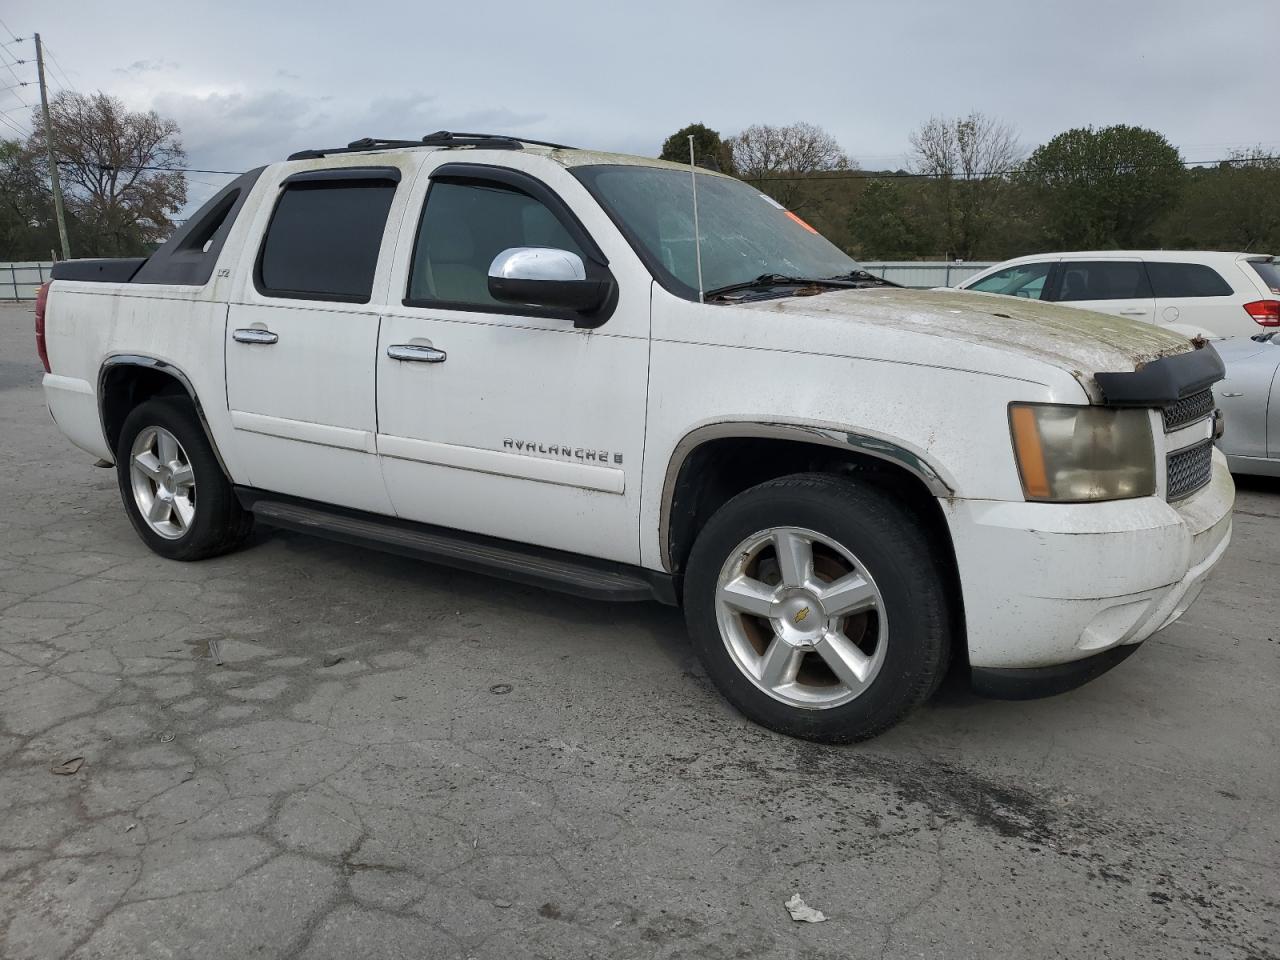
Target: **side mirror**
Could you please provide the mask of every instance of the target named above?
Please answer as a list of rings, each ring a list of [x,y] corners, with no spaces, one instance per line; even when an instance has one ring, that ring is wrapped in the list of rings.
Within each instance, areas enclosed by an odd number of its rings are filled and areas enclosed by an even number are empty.
[[[585,263],[578,254],[561,249],[537,247],[517,247],[504,250],[494,258],[488,272],[488,289],[491,296],[502,302],[587,312],[599,309],[609,296],[611,281],[588,279]]]

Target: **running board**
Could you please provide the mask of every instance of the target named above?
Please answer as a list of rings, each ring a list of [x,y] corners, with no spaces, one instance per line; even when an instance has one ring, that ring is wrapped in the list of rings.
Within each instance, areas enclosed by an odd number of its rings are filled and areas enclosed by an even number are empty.
[[[613,601],[643,601],[653,599],[670,604],[677,602],[672,578],[666,574],[425,524],[416,523],[278,495],[238,486],[234,489],[242,505],[265,523],[350,544],[385,551],[593,599]]]

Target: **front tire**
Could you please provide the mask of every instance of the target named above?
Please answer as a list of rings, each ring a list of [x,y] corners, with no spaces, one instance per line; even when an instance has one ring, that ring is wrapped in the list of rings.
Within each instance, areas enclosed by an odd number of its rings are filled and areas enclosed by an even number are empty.
[[[699,534],[688,561],[684,595],[687,621],[696,652],[715,685],[748,718],[778,732],[821,742],[839,743],[867,739],[894,725],[935,691],[946,671],[952,643],[944,567],[926,532],[898,501],[875,487],[836,476],[807,473],[767,482],[738,495],[715,513]]]
[[[240,506],[191,403],[182,398],[158,398],[144,402],[129,413],[122,427],[116,450],[117,479],[125,509],[137,533],[153,552],[170,559],[188,561],[203,559],[231,551],[242,543],[252,529],[253,516]]]

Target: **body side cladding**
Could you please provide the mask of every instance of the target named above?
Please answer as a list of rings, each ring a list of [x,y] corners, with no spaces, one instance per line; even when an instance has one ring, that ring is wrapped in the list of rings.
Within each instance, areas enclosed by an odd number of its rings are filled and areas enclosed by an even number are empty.
[[[152,371],[167,377],[179,384],[190,398],[216,458],[224,474],[230,479],[230,474],[218,447],[199,398],[190,379],[182,369],[168,362],[144,355],[130,354],[112,354],[105,359],[100,368],[97,383],[97,397],[100,421],[104,439],[114,452],[114,445],[109,427],[107,405],[107,381],[112,372],[125,367],[133,367]]]
[[[675,567],[675,559],[671,554],[671,530],[673,507],[682,469],[693,451],[706,442],[722,439],[772,439],[802,442],[873,457],[901,467],[917,478],[934,497],[944,499],[953,497],[955,493],[932,466],[910,450],[889,441],[848,430],[782,422],[724,421],[697,428],[684,436],[676,446],[669,461],[664,480],[659,523],[660,557],[665,569],[671,572]]]

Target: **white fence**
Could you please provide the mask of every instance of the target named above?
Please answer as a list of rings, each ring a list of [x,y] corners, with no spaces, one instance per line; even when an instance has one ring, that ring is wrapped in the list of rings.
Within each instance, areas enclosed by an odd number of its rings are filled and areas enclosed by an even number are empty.
[[[946,287],[952,286],[990,266],[994,262],[898,261],[861,262],[862,267],[871,273],[907,287],[918,288]],[[0,301],[34,300],[39,285],[49,278],[52,262],[12,262],[0,264]]]
[[[0,302],[11,301],[34,300],[39,286],[49,278],[53,262],[2,262],[0,266]]]
[[[996,262],[958,261],[878,261],[860,263],[861,267],[873,274],[906,287],[919,288],[951,287],[987,268]]]

